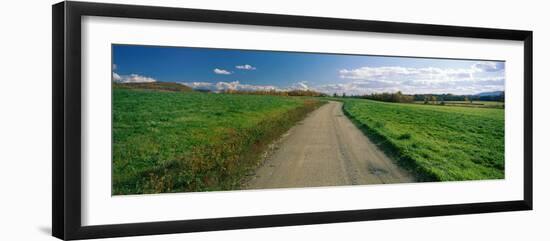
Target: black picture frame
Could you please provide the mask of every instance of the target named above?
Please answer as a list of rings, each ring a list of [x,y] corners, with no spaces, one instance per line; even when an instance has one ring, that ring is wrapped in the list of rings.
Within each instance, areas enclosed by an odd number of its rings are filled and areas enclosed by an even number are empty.
[[[128,5],[81,2],[61,2],[52,6],[53,39],[52,44],[53,116],[52,135],[53,148],[52,163],[53,187],[52,204],[52,235],[61,239],[80,239],[159,234],[299,225],[390,219],[496,212],[526,210],[532,210],[533,199],[532,184],[532,132],[533,100],[532,96],[533,60],[533,35],[532,31],[451,26],[375,21],[253,13]],[[474,38],[523,41],[524,45],[524,191],[523,200],[446,205],[358,210],[237,217],[122,224],[91,226],[82,226],[81,221],[81,81],[81,20],[82,16],[96,16],[184,21],[306,28],[317,29],[363,31],[369,32]]]

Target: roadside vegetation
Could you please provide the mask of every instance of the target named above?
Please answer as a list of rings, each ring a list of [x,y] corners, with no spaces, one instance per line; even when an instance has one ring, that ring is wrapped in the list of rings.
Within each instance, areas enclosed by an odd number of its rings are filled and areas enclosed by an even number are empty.
[[[173,90],[180,87],[172,85],[160,86],[146,86],[113,84],[113,152],[112,195],[172,192],[226,190],[238,188],[245,175],[257,166],[261,155],[268,145],[313,110],[322,105],[324,101],[308,97],[285,97],[269,95],[248,95],[201,93],[185,89]]]
[[[355,98],[343,98],[344,106],[344,112],[374,141],[387,153],[399,162],[402,166],[416,174],[419,181],[448,181],[494,179],[504,178],[504,110],[497,108],[452,107],[437,105],[391,103]]]

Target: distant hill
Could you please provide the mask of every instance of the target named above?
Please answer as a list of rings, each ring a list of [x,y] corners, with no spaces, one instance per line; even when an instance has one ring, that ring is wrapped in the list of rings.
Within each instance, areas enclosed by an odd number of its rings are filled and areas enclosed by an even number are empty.
[[[494,91],[492,92],[484,92],[476,94],[475,96],[500,96],[504,94],[504,91]]]
[[[130,89],[146,89],[162,91],[179,92],[188,92],[193,90],[189,87],[181,84],[170,82],[149,82],[145,83],[113,83],[113,88]]]

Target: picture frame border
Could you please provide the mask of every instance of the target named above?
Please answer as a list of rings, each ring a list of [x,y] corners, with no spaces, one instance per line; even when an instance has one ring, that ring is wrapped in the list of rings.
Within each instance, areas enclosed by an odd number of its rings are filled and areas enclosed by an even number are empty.
[[[454,26],[378,21],[288,15],[192,9],[167,7],[65,1],[52,5],[52,235],[64,240],[192,232],[332,223],[467,214],[527,210],[533,210],[533,162],[532,158],[533,76],[533,31]],[[523,199],[507,201],[374,209],[269,215],[154,222],[85,226],[81,225],[81,92],[82,88],[81,77],[81,20],[82,16],[95,16],[217,23],[304,28],[434,36],[457,37],[523,41],[524,47],[524,185]]]

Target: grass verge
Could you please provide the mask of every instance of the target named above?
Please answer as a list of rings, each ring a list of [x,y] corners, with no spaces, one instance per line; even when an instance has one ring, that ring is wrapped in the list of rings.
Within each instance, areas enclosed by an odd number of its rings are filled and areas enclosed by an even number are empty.
[[[167,92],[114,89],[113,135],[113,195],[153,193],[230,190],[237,189],[245,175],[259,164],[259,158],[269,144],[306,116],[310,112],[325,103],[312,98],[214,94],[185,92]]]
[[[388,103],[366,100],[344,100],[344,113],[371,139],[386,153],[406,169],[414,173],[419,181],[448,181],[498,179],[504,178],[504,113],[502,109],[432,106],[409,104]]]

